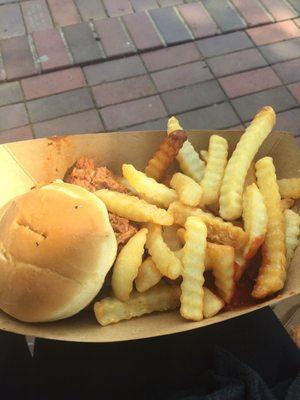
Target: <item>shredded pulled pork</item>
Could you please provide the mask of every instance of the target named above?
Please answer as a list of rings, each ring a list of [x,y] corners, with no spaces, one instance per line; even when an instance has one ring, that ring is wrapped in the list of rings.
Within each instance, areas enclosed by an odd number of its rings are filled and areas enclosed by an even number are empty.
[[[81,157],[70,172],[65,178],[65,182],[78,185],[92,192],[102,189],[108,189],[124,193],[129,193],[125,186],[118,182],[116,177],[107,167],[95,167],[93,160],[83,157]],[[128,219],[109,213],[109,219],[115,233],[118,245],[122,246],[137,232],[137,228],[130,223]]]

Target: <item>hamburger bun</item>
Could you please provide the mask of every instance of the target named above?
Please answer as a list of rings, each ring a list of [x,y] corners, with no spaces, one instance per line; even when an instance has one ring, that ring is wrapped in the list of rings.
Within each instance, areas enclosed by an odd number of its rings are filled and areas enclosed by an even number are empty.
[[[115,235],[109,221],[107,210],[103,202],[83,188],[70,184],[66,184],[61,181],[56,181],[51,184],[24,194],[9,202],[0,212],[0,308],[8,314],[19,320],[27,322],[41,322],[57,320],[72,316],[87,306],[101,289],[106,275],[111,267],[116,257],[117,247]]]

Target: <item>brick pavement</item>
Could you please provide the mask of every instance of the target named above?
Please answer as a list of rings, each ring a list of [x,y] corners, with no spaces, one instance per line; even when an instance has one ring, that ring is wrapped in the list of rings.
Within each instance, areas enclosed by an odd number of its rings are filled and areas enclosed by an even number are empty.
[[[234,127],[240,129],[249,121],[259,107],[268,104],[273,105],[278,114],[277,128],[293,131],[300,138],[300,0],[294,0],[205,0],[199,1],[181,0],[0,0],[0,102],[0,143],[49,135],[130,129],[165,129],[167,117],[176,113],[186,128],[201,128],[218,129]]]

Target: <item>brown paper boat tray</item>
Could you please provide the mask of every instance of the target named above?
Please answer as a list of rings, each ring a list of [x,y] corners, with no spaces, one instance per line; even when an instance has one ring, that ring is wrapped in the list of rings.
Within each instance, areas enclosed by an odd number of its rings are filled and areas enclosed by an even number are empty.
[[[7,144],[0,146],[0,208],[12,198],[27,191],[38,182],[49,182],[58,178],[63,178],[66,172],[80,156],[92,157],[98,165],[106,165],[116,173],[120,174],[122,163],[133,163],[137,169],[143,170],[148,159],[158,147],[166,132],[141,131],[143,132],[120,132],[53,137]],[[274,298],[254,306],[247,307],[241,310],[223,312],[212,318],[197,322],[187,322],[182,319],[177,311],[164,313],[156,313],[105,327],[101,327],[97,322],[92,312],[83,312],[74,317],[57,322],[38,324],[21,323],[0,311],[0,329],[7,331],[44,338],[69,341],[90,342],[109,342],[140,339],[186,331],[221,322],[256,310],[265,306],[273,304],[300,293],[300,256],[299,246],[292,262],[289,267],[287,279],[284,289]],[[275,164],[278,178],[300,177],[300,152],[292,135],[285,132],[273,132],[265,141],[255,159],[268,155],[273,157]],[[216,133],[225,137],[229,143],[229,149],[231,153],[242,133],[238,131],[200,131],[188,131],[189,139],[197,150],[207,149],[210,135]]]

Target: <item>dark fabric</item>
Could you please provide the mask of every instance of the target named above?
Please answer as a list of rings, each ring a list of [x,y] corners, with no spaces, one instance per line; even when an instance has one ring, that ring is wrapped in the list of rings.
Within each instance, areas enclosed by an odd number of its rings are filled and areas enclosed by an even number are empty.
[[[196,330],[179,334],[137,341],[101,344],[88,344],[41,340],[37,340],[33,360],[28,359],[28,352],[11,345],[0,365],[1,387],[3,379],[7,380],[8,393],[14,379],[19,392],[26,393],[26,382],[37,395],[31,399],[45,400],[114,399],[187,400],[210,399],[214,400],[259,399],[300,400],[299,381],[295,378],[300,369],[300,358],[298,350],[270,309],[266,308],[256,312],[228,321]],[[24,338],[11,334],[12,342],[19,341],[25,346]],[[26,398],[27,397],[2,397],[11,399]],[[19,376],[25,372],[26,379]],[[10,364],[4,379],[3,374]],[[30,375],[32,366],[34,370]]]

